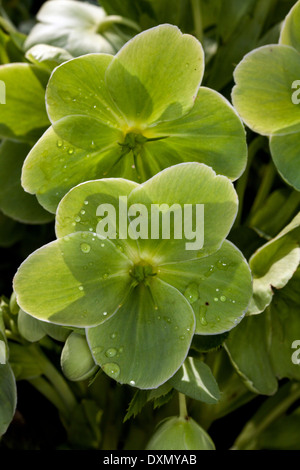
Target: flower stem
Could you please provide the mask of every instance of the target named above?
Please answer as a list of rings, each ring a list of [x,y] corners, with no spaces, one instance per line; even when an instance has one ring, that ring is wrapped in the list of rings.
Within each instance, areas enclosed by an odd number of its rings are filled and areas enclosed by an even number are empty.
[[[195,31],[195,36],[196,36],[198,40],[202,42],[203,38],[203,26],[202,19],[201,4],[201,0],[191,0],[193,15]]]
[[[179,401],[179,412],[180,418],[187,420],[188,419],[188,415],[186,403],[186,398],[184,394],[180,393],[178,393]]]

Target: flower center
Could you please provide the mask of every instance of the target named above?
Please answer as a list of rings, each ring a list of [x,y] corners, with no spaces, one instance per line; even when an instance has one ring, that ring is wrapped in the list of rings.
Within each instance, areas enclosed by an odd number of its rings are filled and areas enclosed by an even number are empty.
[[[139,263],[134,266],[130,273],[130,274],[135,280],[138,283],[144,282],[145,283],[147,282],[147,278],[155,276],[157,273],[154,268],[154,267],[148,264]]]

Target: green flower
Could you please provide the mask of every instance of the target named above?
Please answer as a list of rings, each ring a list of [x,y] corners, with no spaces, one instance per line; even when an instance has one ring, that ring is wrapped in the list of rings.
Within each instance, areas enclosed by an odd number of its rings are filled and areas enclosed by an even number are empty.
[[[300,104],[298,87],[300,83],[300,2],[297,2],[286,18],[281,31],[279,45],[270,45],[259,48],[249,53],[237,67],[234,74],[236,85],[233,90],[232,96],[234,105],[244,121],[251,129],[260,134],[270,136],[270,149],[275,164],[279,172],[285,181],[299,191],[300,189]]]
[[[245,167],[247,150],[243,125],[230,104],[217,92],[200,86],[204,70],[204,60],[202,46],[194,37],[181,33],[177,27],[169,25],[160,25],[136,36],[123,47],[115,57],[105,54],[91,54],[68,61],[55,69],[48,84],[46,98],[48,115],[52,125],[37,143],[27,157],[23,168],[22,183],[27,192],[37,195],[40,203],[50,212],[54,212],[63,195],[74,186],[84,181],[106,177],[122,177],[140,182],[145,181],[166,167],[182,162],[196,161],[209,165],[219,174],[223,174],[233,180],[239,177]]]
[[[225,239],[233,223],[237,210],[237,195],[230,180],[223,176],[217,176],[211,168],[199,163],[183,163],[164,170],[143,184],[114,178],[85,182],[72,189],[62,200],[57,210],[56,221],[57,240],[41,248],[29,256],[21,266],[13,281],[18,303],[23,310],[38,319],[62,325],[85,328],[87,340],[95,362],[110,376],[120,382],[146,389],[155,388],[169,379],[179,369],[186,357],[194,334],[218,334],[234,328],[241,320],[247,308],[252,292],[250,270],[240,251]],[[204,204],[204,244],[186,249],[187,236],[179,237],[175,229],[176,210],[197,205]],[[151,212],[152,204],[159,204],[164,216],[170,215],[170,230],[168,238],[140,237],[124,236],[124,221],[119,206],[120,196],[127,198],[130,226],[142,233],[146,222],[148,233],[153,219]],[[99,224],[106,226],[115,237],[110,239],[99,235]],[[182,217],[179,228],[185,229],[186,219]],[[110,211],[103,204],[111,204],[116,210]],[[177,205],[172,219],[172,205]],[[106,210],[100,214],[99,206]]]

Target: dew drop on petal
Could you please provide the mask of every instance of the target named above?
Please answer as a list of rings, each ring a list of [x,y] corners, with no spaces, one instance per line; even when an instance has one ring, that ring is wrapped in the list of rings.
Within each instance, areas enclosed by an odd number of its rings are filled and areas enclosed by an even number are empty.
[[[225,302],[226,300],[226,296],[222,295],[220,298],[221,302]]]
[[[102,366],[103,371],[110,377],[116,379],[120,374],[120,367],[115,363],[107,363]]]
[[[186,289],[184,293],[184,295],[186,298],[191,304],[198,300],[199,296],[198,287],[195,283],[191,283]]]
[[[80,246],[82,252],[84,253],[88,253],[90,252],[90,248],[91,248],[89,244],[85,243],[82,243]]]
[[[75,222],[80,222],[81,218],[78,216],[75,217]]]
[[[207,325],[207,321],[206,317],[207,307],[203,305],[199,307],[199,316],[201,325],[205,326]]]
[[[135,381],[134,380],[130,380],[129,384],[133,386],[135,385]]]
[[[107,357],[113,357],[117,354],[117,350],[114,348],[110,348],[106,350],[105,355]]]

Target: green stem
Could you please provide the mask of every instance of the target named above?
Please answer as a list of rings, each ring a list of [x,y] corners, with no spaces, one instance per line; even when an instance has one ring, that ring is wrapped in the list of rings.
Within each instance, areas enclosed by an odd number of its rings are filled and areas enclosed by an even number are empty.
[[[248,151],[248,159],[246,168],[243,174],[237,183],[236,188],[237,193],[239,202],[239,208],[234,227],[241,225],[241,221],[242,215],[245,192],[247,186],[250,169],[254,158],[258,151],[260,149],[264,146],[265,142],[265,137],[258,136],[250,143]]]
[[[253,450],[257,448],[257,439],[259,435],[290,408],[292,404],[300,398],[300,383],[293,383],[289,382],[279,390],[275,396],[268,399],[261,408],[247,424],[238,437],[234,444],[233,449],[242,450]]]
[[[54,387],[64,403],[67,410],[70,415],[76,405],[76,400],[74,396],[67,383],[63,377],[45,356],[42,361],[43,373],[48,379]]]
[[[179,412],[180,418],[185,419],[185,421],[188,417],[188,415],[186,403],[186,398],[184,394],[180,393],[178,393],[179,401]]]
[[[38,377],[27,381],[35,388],[51,402],[59,411],[63,416],[67,421],[69,416],[69,411],[66,407],[63,401],[57,391],[47,380],[42,377]]]
[[[199,41],[203,42],[203,26],[202,17],[201,4],[201,0],[191,0],[193,15],[195,31],[195,35]]]
[[[273,184],[276,174],[277,174],[276,169],[272,161],[266,166],[262,182],[260,186],[251,209],[250,213],[247,219],[247,223],[249,224],[251,220],[252,215],[256,213],[256,212],[265,202],[269,194]]]

